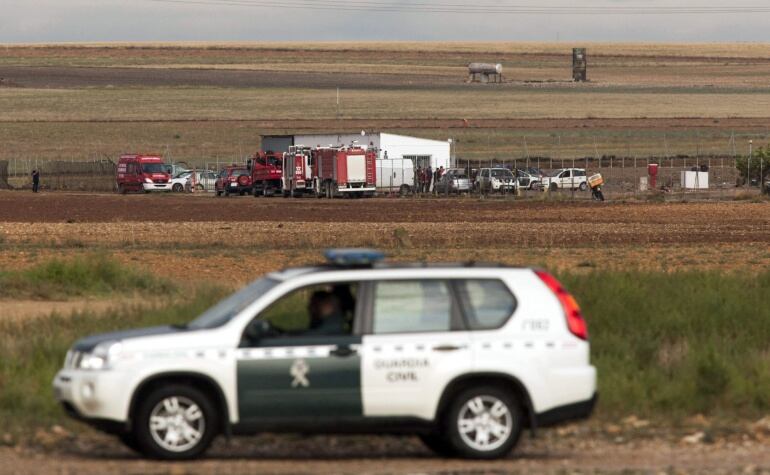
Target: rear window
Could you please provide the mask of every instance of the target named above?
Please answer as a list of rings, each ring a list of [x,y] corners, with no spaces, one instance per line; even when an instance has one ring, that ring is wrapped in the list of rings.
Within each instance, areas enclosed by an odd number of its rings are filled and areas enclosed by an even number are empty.
[[[471,330],[482,330],[500,328],[514,312],[516,305],[516,300],[508,288],[502,281],[493,279],[456,280],[456,287],[468,325]]]

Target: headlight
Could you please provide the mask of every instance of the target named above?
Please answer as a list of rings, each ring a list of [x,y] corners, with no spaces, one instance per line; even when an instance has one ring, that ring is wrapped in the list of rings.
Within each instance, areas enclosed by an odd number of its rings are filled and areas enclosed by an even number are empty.
[[[145,182],[147,183],[151,183],[149,184],[154,183],[151,181],[153,180],[149,178],[145,178]]]
[[[112,342],[107,342],[97,345],[91,352],[82,354],[78,365],[78,369],[91,370],[102,370],[109,369],[117,356],[119,355],[122,349],[122,343],[114,341]]]

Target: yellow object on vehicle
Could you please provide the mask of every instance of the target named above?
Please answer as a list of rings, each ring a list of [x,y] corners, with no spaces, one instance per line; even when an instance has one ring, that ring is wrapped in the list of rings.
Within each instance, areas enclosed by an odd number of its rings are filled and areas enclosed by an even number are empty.
[[[588,182],[591,188],[594,188],[603,184],[604,184],[604,180],[601,174],[599,173],[598,173],[593,175],[588,178]]]

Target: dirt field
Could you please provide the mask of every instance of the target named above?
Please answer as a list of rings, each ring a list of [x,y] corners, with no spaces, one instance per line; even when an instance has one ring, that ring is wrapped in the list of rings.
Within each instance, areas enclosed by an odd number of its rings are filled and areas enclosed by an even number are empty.
[[[94,474],[110,473],[205,474],[223,473],[338,474],[415,474],[589,473],[766,473],[770,468],[770,446],[761,434],[737,433],[726,436],[714,435],[702,429],[692,428],[690,432],[664,431],[646,428],[641,433],[621,422],[602,428],[580,425],[542,432],[535,440],[524,434],[514,456],[498,461],[468,461],[437,458],[422,447],[418,440],[410,437],[341,437],[263,436],[216,443],[206,459],[190,463],[159,463],[140,459],[112,440],[100,435],[81,435],[74,439],[66,433],[40,432],[37,437],[39,445],[35,447],[10,449],[0,447],[0,473],[71,473]]]
[[[682,269],[733,269],[756,270],[770,267],[770,207],[766,202],[690,203],[579,203],[461,199],[292,200],[245,197],[215,198],[210,195],[120,195],[4,192],[0,194],[0,264],[12,268],[25,267],[65,252],[69,255],[102,250],[137,265],[162,259],[166,266],[151,268],[156,273],[187,280],[215,280],[239,283],[278,268],[321,261],[321,249],[337,246],[365,246],[383,248],[396,260],[462,261],[466,260],[499,261],[513,265],[540,265],[559,270],[588,271],[597,267],[622,269],[630,267],[657,270]]]
[[[444,140],[454,138],[457,156],[474,160],[521,158],[531,156],[567,158],[601,155],[636,157],[683,155],[743,154],[749,137],[760,145],[770,141],[768,107],[769,46],[762,44],[741,45],[589,44],[589,84],[570,83],[570,45],[540,43],[254,44],[196,44],[90,45],[22,45],[7,48],[0,62],[0,120],[6,123],[0,132],[0,159],[32,160],[102,158],[137,150],[160,152],[171,158],[196,163],[239,160],[258,146],[258,134],[310,131],[388,130]],[[466,84],[466,64],[478,60],[503,62],[506,82],[501,85]],[[335,108],[337,86],[341,88],[341,107]]]

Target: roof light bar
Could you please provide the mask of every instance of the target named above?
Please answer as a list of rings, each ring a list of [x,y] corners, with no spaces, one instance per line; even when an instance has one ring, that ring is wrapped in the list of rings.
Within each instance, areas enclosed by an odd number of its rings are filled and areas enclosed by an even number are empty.
[[[381,251],[373,249],[359,248],[348,248],[346,249],[329,249],[324,252],[324,256],[330,264],[341,266],[355,266],[370,265],[385,259],[385,254]]]

